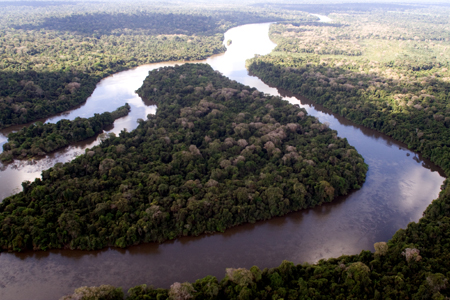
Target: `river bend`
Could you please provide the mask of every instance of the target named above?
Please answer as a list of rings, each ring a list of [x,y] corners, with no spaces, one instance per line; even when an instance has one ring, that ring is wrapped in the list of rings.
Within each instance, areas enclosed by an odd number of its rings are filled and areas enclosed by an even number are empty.
[[[248,224],[230,229],[223,233],[181,238],[161,244],[145,244],[124,249],[110,249],[86,252],[80,251],[54,250],[46,252],[0,253],[0,299],[56,299],[80,286],[108,284],[122,286],[125,290],[140,283],[167,288],[174,282],[192,281],[210,274],[223,279],[227,267],[249,267],[256,265],[261,268],[278,266],[284,259],[299,263],[307,261],[314,262],[320,259],[358,253],[363,249],[372,250],[375,242],[388,240],[400,228],[405,228],[409,222],[418,220],[427,206],[437,197],[444,179],[439,168],[412,151],[408,150],[406,146],[372,130],[357,126],[303,99],[299,99],[266,85],[257,78],[249,75],[245,67],[245,60],[257,54],[268,54],[276,46],[268,38],[269,23],[245,25],[231,29],[225,34],[225,40],[233,40],[226,53],[214,56],[204,61],[229,78],[272,95],[282,95],[289,102],[299,104],[322,122],[329,122],[331,128],[337,130],[340,137],[345,137],[364,158],[369,167],[366,181],[361,189],[325,205],[254,224]],[[115,74],[102,80],[86,103],[78,108],[47,120],[54,123],[62,118],[89,117],[96,113],[111,111],[128,102],[132,109],[128,116],[117,120],[109,131],[118,133],[123,129],[131,130],[137,127],[136,120],[156,111],[156,107],[142,101],[134,92],[141,85],[149,70],[176,63],[175,62],[146,65]],[[0,169],[0,199],[20,190],[22,180],[34,180],[44,170],[59,162],[67,162],[99,142],[95,138],[67,148],[39,160],[12,163]],[[5,143],[8,132],[19,129],[15,127],[1,131],[0,143]]]

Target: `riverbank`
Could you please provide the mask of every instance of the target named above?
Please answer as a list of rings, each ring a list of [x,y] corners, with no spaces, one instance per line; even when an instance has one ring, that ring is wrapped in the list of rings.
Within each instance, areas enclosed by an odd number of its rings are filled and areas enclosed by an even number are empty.
[[[309,105],[303,105],[297,98],[284,97],[289,102],[300,105],[322,122],[326,122],[362,154],[369,166],[366,182],[359,191],[325,205],[265,221],[232,228],[223,233],[181,238],[161,244],[148,244],[131,247],[125,250],[113,249],[89,252],[60,250],[14,254],[2,253],[0,259],[3,271],[0,280],[6,286],[0,290],[0,296],[7,298],[24,299],[34,298],[41,299],[57,298],[72,291],[79,286],[110,284],[126,289],[144,283],[167,288],[174,282],[194,281],[209,275],[223,278],[225,269],[231,267],[250,267],[257,264],[261,269],[276,267],[284,259],[296,262],[316,262],[321,259],[359,253],[363,249],[371,249],[375,242],[389,240],[399,228],[405,228],[409,222],[418,220],[431,201],[438,196],[443,180],[428,161],[422,159],[403,145],[392,140],[360,129],[338,119]],[[215,69],[231,79],[273,95],[279,95],[277,90],[266,85],[257,78],[248,75],[244,61],[258,53],[262,55],[269,53],[275,45],[268,39],[267,32],[270,24],[255,24],[233,28],[225,34],[225,40],[233,40],[226,53],[211,58],[206,61]],[[128,101],[132,109],[129,115],[111,130],[119,135],[121,128],[137,128],[136,120],[156,111],[154,106],[148,106],[133,92],[141,85],[149,70],[165,65],[157,64],[140,67],[113,75],[100,82],[92,96],[79,111],[80,115],[108,109],[109,105],[117,107]],[[46,160],[13,165],[0,173],[2,181],[2,192],[20,184],[27,176],[32,180],[40,176],[41,170],[48,169],[57,162],[66,162],[83,153],[98,142],[92,141],[87,145],[80,145],[55,154]],[[34,292],[39,288],[39,296]]]

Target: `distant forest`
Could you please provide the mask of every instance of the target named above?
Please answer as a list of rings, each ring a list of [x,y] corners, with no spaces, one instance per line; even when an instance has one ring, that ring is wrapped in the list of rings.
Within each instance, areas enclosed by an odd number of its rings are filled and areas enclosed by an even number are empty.
[[[275,21],[290,19],[300,21],[313,20],[316,18],[303,13],[299,13],[287,15],[262,9],[223,8],[214,6],[207,10],[194,6],[172,6],[166,7],[156,3],[148,4],[139,3],[127,4],[117,4],[107,8],[100,3],[80,2],[75,5],[71,2],[56,3],[57,2],[0,2],[4,7],[0,21],[0,128],[18,124],[23,124],[68,110],[85,101],[100,80],[111,74],[147,63],[164,61],[199,60],[226,51],[223,42],[223,33],[231,27],[245,23]],[[57,4],[49,14],[46,6]],[[18,6],[20,3],[33,6]]]
[[[428,7],[431,3],[405,3],[405,4],[381,2],[349,3],[335,3],[313,4],[295,4],[291,3],[287,4],[281,3],[269,3],[261,3],[253,4],[253,6],[258,7],[279,9],[283,9],[291,11],[299,11],[317,14],[328,15],[332,13],[364,13],[377,11],[381,11],[385,12],[390,11],[403,11]]]
[[[201,64],[186,64],[181,66],[151,71],[138,93],[158,104],[158,111],[146,121],[141,120],[138,128],[131,132],[122,131],[118,137],[112,136],[70,163],[56,165],[43,173],[42,179],[23,183],[23,192],[3,200],[0,206],[0,251],[12,250],[65,248],[86,250],[99,249],[109,246],[124,247],[144,242],[160,242],[177,237],[219,231],[244,223],[267,219],[331,201],[336,197],[358,188],[364,182],[367,166],[362,158],[346,140],[337,137],[336,133],[297,106],[292,105],[277,97],[270,97],[218,74],[210,66]]]
[[[247,62],[248,69],[267,83],[307,97],[349,120],[389,135],[428,157],[450,174],[450,37],[449,4],[340,3],[330,4],[255,3],[251,6],[159,4],[125,3],[105,7],[102,3],[9,1],[0,3],[3,10],[0,23],[0,128],[29,122],[67,110],[86,100],[101,78],[147,62],[202,59],[224,51],[223,33],[232,26],[254,22],[279,21],[270,27],[270,38],[278,45],[271,54],[255,57]],[[124,247],[144,242],[161,242],[183,236],[221,231],[246,222],[255,222],[328,202],[362,185],[368,167],[354,148],[327,126],[306,114],[305,110],[227,79],[206,66],[190,64],[151,72],[139,91],[140,96],[157,102],[158,112],[139,122],[137,130],[113,134],[69,163],[56,165],[42,173],[42,178],[22,183],[23,191],[4,200],[0,205],[0,251],[44,250],[65,248],[89,250],[111,246]],[[168,290],[143,284],[130,289],[126,296],[121,288],[110,286],[82,287],[63,299],[299,299],[447,299],[450,295],[450,187],[446,179],[439,197],[430,204],[419,221],[398,230],[390,241],[375,243],[374,251],[296,265],[285,260],[278,268],[227,268],[223,281],[209,275],[192,283],[174,283]],[[39,122],[12,136],[7,151],[13,151],[14,137],[22,149],[8,154],[25,157],[39,148],[32,136],[46,129]],[[63,136],[74,126],[87,136],[95,122],[76,120],[48,126]],[[326,14],[333,20],[330,24],[321,23],[305,12]]]
[[[392,13],[377,12],[350,14],[331,14],[332,22],[340,26],[315,26],[307,24],[272,24],[270,30],[270,37],[278,44],[272,54],[255,58],[248,62],[248,67],[251,72],[270,84],[304,96],[359,124],[378,130],[407,144],[412,149],[430,158],[447,172],[450,172],[450,138],[449,134],[450,120],[450,42],[450,24],[447,13],[449,9],[430,8],[427,14],[412,14],[417,10]]]

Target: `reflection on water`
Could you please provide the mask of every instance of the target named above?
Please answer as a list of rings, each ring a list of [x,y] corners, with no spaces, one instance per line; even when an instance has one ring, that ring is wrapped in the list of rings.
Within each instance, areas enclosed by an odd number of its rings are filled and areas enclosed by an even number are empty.
[[[314,14],[310,14],[313,15],[319,18],[319,22],[331,22],[332,20],[332,19],[326,16],[322,15]]]
[[[131,110],[128,116],[119,119],[115,121],[113,126],[105,131],[117,134],[123,129],[132,130],[136,128],[138,118],[146,119],[148,114],[154,114],[156,111],[156,106],[151,105],[147,106],[135,92],[142,84],[149,71],[167,65],[161,63],[141,66],[132,70],[122,72],[113,75],[101,81],[97,86],[94,92],[88,99],[86,103],[73,110],[41,121],[55,123],[62,119],[68,119],[72,120],[77,117],[90,118],[96,113],[102,113],[108,111],[112,111],[126,103],[130,104]],[[21,182],[25,180],[33,181],[37,177],[39,177],[42,171],[51,167],[58,162],[66,162],[70,161],[77,156],[84,153],[84,149],[93,147],[99,143],[98,139],[93,138],[88,140],[77,143],[69,147],[40,159],[27,162],[14,160],[14,163],[3,166],[0,175],[0,200],[21,189]],[[22,126],[14,126],[16,127],[6,129],[0,132],[0,142],[6,142],[6,135],[13,131],[17,131]]]
[[[311,114],[326,122],[362,154],[369,166],[366,182],[361,189],[325,205],[265,221],[239,226],[222,233],[183,238],[161,244],[148,244],[131,247],[125,250],[115,249],[88,252],[70,251],[29,252],[18,254],[0,253],[0,299],[56,299],[80,286],[108,284],[121,286],[125,289],[143,283],[165,288],[176,281],[193,281],[207,275],[213,275],[221,279],[227,267],[250,267],[257,264],[260,268],[277,266],[285,259],[298,263],[306,261],[314,262],[320,259],[358,253],[364,249],[372,250],[373,242],[389,240],[398,228],[404,228],[410,221],[417,221],[431,201],[437,197],[444,178],[439,175],[439,168],[407,149],[406,146],[370,129],[356,126],[324,109],[311,104],[304,99],[270,87],[261,82],[258,78],[248,75],[244,65],[245,59],[253,57],[254,53],[263,54],[269,53],[274,46],[267,35],[269,24],[258,24],[232,28],[224,37],[233,41],[227,52],[206,60],[212,67],[232,79],[274,95],[281,95],[288,101],[301,105]],[[154,113],[155,107],[145,105],[134,92],[141,84],[149,70],[166,64],[154,64],[119,73],[103,80],[85,105],[67,115],[51,119],[53,123],[62,117],[74,118],[78,116],[89,117],[95,112],[112,110],[126,102],[130,103],[132,110],[129,116],[115,122],[113,132],[117,133],[123,128],[130,130],[136,127],[136,118],[146,118],[147,113]],[[67,161],[98,142],[93,140],[69,148],[39,161],[14,163],[1,172],[1,193],[9,194],[19,186],[23,178],[36,178],[41,170],[49,167],[58,161]]]

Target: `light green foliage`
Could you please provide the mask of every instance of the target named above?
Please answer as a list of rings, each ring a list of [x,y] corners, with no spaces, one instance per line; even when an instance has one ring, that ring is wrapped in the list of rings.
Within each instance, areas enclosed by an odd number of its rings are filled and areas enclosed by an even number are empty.
[[[346,13],[330,16],[334,19],[346,20],[350,26],[323,28],[316,31],[318,45],[328,47],[327,51],[336,47],[351,53],[353,41],[358,41],[362,52],[360,57],[347,56],[343,57],[326,55],[310,56],[304,54],[278,55],[256,58],[248,64],[253,73],[274,84],[308,96],[313,100],[326,105],[352,120],[367,121],[366,126],[391,133],[396,138],[415,145],[417,138],[422,150],[446,169],[450,170],[446,147],[448,131],[446,121],[448,100],[448,66],[441,65],[447,53],[435,60],[426,54],[425,43],[445,44],[448,40],[448,13],[445,7],[421,11],[407,9],[415,5],[382,4],[390,11],[379,12],[381,4],[374,4],[372,14],[359,11],[370,4],[360,3],[348,4],[319,5],[287,4],[283,6],[292,9],[304,6]],[[311,264],[295,265],[285,261],[277,268],[260,270],[253,266],[249,271],[237,269],[244,280],[244,287],[227,277],[219,283],[218,292],[213,295],[218,299],[444,299],[450,298],[448,286],[450,263],[450,191],[447,182],[439,198],[430,205],[419,222],[412,222],[404,229],[399,230],[388,243],[375,243],[375,254],[365,250],[359,254],[324,260]],[[275,140],[284,136],[273,129],[272,140],[257,142],[257,137],[240,137],[256,148],[251,151],[264,151],[269,160],[286,157],[278,167],[257,172],[261,181],[268,183],[273,181],[272,171],[281,171],[281,166],[298,159],[291,147],[281,147]],[[313,184],[294,178],[288,179],[295,193],[283,199],[308,204],[311,186],[318,195],[328,186],[322,180],[332,185],[336,192],[345,190],[343,178],[331,179],[315,179]],[[402,39],[417,42],[418,57],[405,60],[402,55],[393,61],[371,61],[372,57],[362,57],[371,51],[365,40],[374,49],[385,45],[390,52],[397,48]],[[214,135],[221,130],[220,124],[205,135],[199,136],[198,140],[209,144],[209,151],[238,151],[238,144]],[[233,176],[232,155],[216,161],[215,177]],[[271,199],[279,202],[284,196],[277,195],[275,186],[266,193],[252,194],[255,203]],[[211,294],[203,293],[200,287],[206,286],[216,278],[197,281],[194,285],[197,299],[212,299]],[[306,149],[301,152],[304,164],[302,169],[315,168],[321,164],[312,157],[304,157]],[[242,200],[257,178],[246,179],[245,192],[242,188],[235,196]],[[246,135],[252,132],[248,127],[240,125],[230,129],[233,134]],[[338,157],[355,155],[353,148],[334,156],[328,155],[328,160],[334,163]],[[409,94],[412,106],[395,104],[404,101],[404,96],[395,98],[397,86],[400,94]],[[323,125],[311,122],[305,132],[320,133]],[[391,59],[396,53],[372,51],[370,55]],[[191,120],[179,120],[180,124],[202,126],[194,115]],[[330,38],[343,37],[342,45],[331,39],[324,40],[321,32],[331,32]],[[361,31],[361,37],[356,36],[357,28],[352,22],[369,22]],[[209,179],[206,184],[211,188],[220,188],[222,181]],[[146,133],[161,138],[166,133],[147,129]],[[325,142],[328,151],[334,151],[336,140]],[[285,32],[302,32],[298,25],[287,27]],[[25,185],[37,195],[45,191],[32,185]],[[181,131],[179,135],[169,137],[172,142],[188,133]],[[178,149],[188,156],[189,143]],[[148,291],[148,299],[158,299],[155,291]],[[163,175],[149,178],[152,183],[162,180]],[[222,102],[230,91],[221,89]],[[309,30],[323,25],[303,24]],[[199,188],[199,182],[189,183],[191,189]],[[269,114],[264,120],[269,123],[276,115]],[[162,213],[152,207],[156,220]],[[308,118],[301,110],[296,116]],[[282,4],[266,3],[267,8]],[[361,162],[354,161],[351,165],[357,168]],[[4,207],[9,211],[15,210],[13,205]],[[353,8],[352,14],[341,8]],[[206,152],[203,147],[198,147],[203,156]],[[197,205],[198,201],[189,200],[191,205]],[[196,106],[193,112],[199,111],[202,107]],[[397,74],[390,80],[386,75]],[[255,100],[262,97],[255,92]],[[241,153],[247,160],[249,153]],[[185,90],[187,95],[194,86]],[[249,169],[254,171],[255,167],[249,164]],[[413,106],[421,104],[422,110]],[[242,121],[237,111],[235,117]],[[436,53],[433,47],[428,53]],[[230,162],[219,165],[225,159]],[[250,272],[254,279],[250,284]],[[319,141],[309,140],[312,145]],[[214,195],[215,189],[208,195]]]
[[[41,156],[71,144],[91,137],[103,131],[106,126],[111,124],[118,118],[128,115],[130,107],[127,103],[125,105],[110,113],[106,112],[102,114],[96,114],[90,118],[77,118],[73,121],[67,120],[61,120],[55,124],[38,122],[27,127],[23,127],[20,131],[8,134],[8,142],[3,145],[3,151],[0,155],[0,161],[8,162],[13,158],[23,158],[40,155]]]
[[[357,282],[361,283],[364,285],[369,285],[370,283],[370,270],[368,266],[361,262],[355,262],[346,268],[346,271],[347,281],[349,285],[354,285],[356,281]]]
[[[433,294],[437,293],[441,290],[445,289],[447,287],[448,281],[448,279],[442,274],[438,273],[436,274],[431,274],[427,276],[426,281],[427,284]]]
[[[188,283],[189,282],[182,283],[176,282],[170,286],[169,293],[169,299],[172,300],[185,300],[193,298],[193,292],[195,292],[194,288],[193,288],[192,284]]]
[[[374,244],[375,251],[375,255],[378,256],[383,256],[387,254],[388,250],[388,246],[386,242],[378,242]]]
[[[73,249],[97,249],[109,246],[124,247],[143,242],[160,242],[178,237],[225,230],[235,225],[263,220],[327,202],[364,183],[367,168],[363,159],[345,139],[338,138],[335,132],[314,118],[307,116],[305,111],[276,97],[271,97],[230,80],[213,71],[211,67],[201,64],[187,64],[180,66],[162,68],[151,72],[138,92],[142,97],[151,98],[158,106],[157,114],[141,122],[136,130],[105,137],[100,145],[88,150],[85,154],[66,164],[58,164],[42,173],[42,178],[32,183],[25,183],[23,192],[4,200],[0,205],[0,222],[5,225],[0,232],[0,245],[3,250],[40,249],[69,247]],[[26,214],[28,218],[7,218],[19,214]],[[213,114],[216,109],[222,113]]]
[[[361,125],[378,130],[407,144],[411,148],[430,158],[446,170],[450,168],[448,149],[450,138],[449,132],[450,120],[449,102],[450,78],[450,34],[446,8],[430,8],[426,10],[430,15],[418,14],[416,8],[411,7],[411,11],[402,12],[347,14],[336,13],[331,15],[335,22],[328,24],[298,23],[294,25],[284,24],[272,25],[271,38],[280,44],[271,55],[253,58],[247,64],[250,71],[269,83],[308,97],[312,100]],[[348,43],[355,45],[346,50],[347,54],[334,52],[346,47]],[[304,45],[313,49],[302,51],[295,49],[296,45]],[[357,50],[361,52],[356,56],[349,53]]]
[[[237,269],[231,268],[227,268],[226,271],[227,278],[238,285],[242,286],[246,286],[252,283],[254,279],[253,273],[249,270],[242,268]]]
[[[223,33],[229,28],[245,23],[275,21],[283,19],[307,20],[312,18],[304,13],[287,14],[255,8],[232,7],[217,5],[178,4],[173,6],[159,3],[114,2],[109,4],[80,2],[75,5],[60,3],[54,5],[50,2],[26,2],[3,6],[0,22],[0,128],[18,124],[24,124],[68,110],[84,102],[94,90],[96,85],[101,79],[114,73],[135,67],[142,64],[165,61],[195,60],[204,59],[212,55],[224,52]]]
[[[193,285],[194,288],[196,292],[196,295],[201,295],[207,299],[216,299],[219,293],[221,287],[220,286],[218,281],[216,277],[210,276],[205,277],[205,278],[197,280]]]
[[[81,287],[75,290],[75,291],[72,295],[64,296],[59,300],[122,300],[124,296],[121,288],[117,288],[113,286],[107,285],[103,285],[98,287]]]
[[[257,57],[247,62],[248,69],[268,83],[308,97],[312,100],[357,123],[380,131],[408,144],[410,148],[419,151],[441,166],[448,175],[450,171],[450,137],[448,128],[450,124],[449,105],[450,76],[449,69],[450,57],[446,48],[450,47],[448,20],[448,8],[427,8],[428,14],[421,14],[416,10],[400,12],[338,13],[330,15],[337,23],[327,24],[274,24],[271,29],[271,38],[280,44],[271,55]],[[409,223],[407,230],[399,230],[389,243],[375,243],[375,254],[363,254],[353,258],[349,266],[344,260],[335,263],[334,272],[343,273],[349,290],[340,294],[345,297],[390,299],[412,297],[416,299],[443,299],[448,296],[448,290],[442,291],[447,285],[449,265],[448,235],[450,207],[450,191],[446,182],[440,197],[429,206],[419,223]],[[298,281],[301,294],[311,297],[318,291],[311,286],[312,282],[318,284],[320,280],[308,281],[301,277]],[[317,274],[327,274],[320,263],[316,270]],[[334,283],[330,285],[334,291],[341,283]]]

